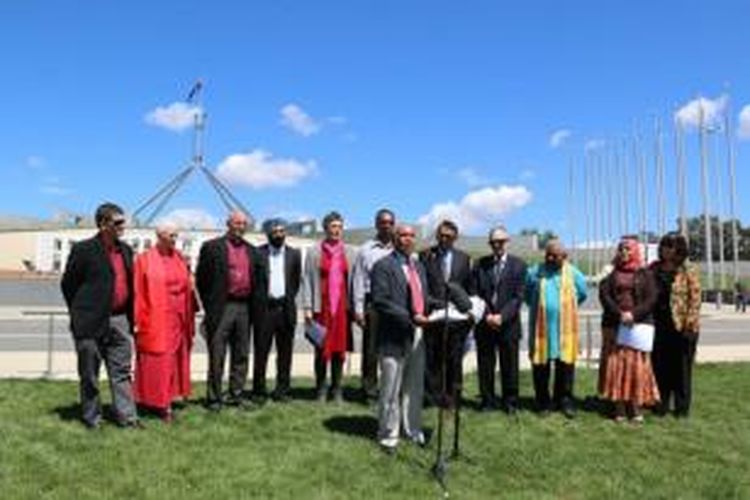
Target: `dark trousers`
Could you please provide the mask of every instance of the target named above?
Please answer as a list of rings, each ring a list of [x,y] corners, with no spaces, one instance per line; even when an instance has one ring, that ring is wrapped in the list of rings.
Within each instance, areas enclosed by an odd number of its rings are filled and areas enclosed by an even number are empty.
[[[516,406],[519,393],[519,340],[512,334],[503,335],[498,331],[492,330],[485,325],[481,325],[477,328],[475,336],[480,396],[482,402],[489,403],[496,399],[495,386],[495,367],[499,358],[500,375],[503,403]]]
[[[229,302],[226,305],[219,324],[214,332],[209,332],[207,340],[209,359],[207,390],[207,403],[222,402],[222,384],[227,348],[229,346],[230,358],[229,397],[234,400],[239,400],[242,396],[243,391],[248,372],[251,318],[249,307],[245,302]]]
[[[111,316],[109,328],[100,338],[84,338],[75,340],[79,380],[79,387],[83,421],[89,425],[96,425],[101,418],[101,408],[98,383],[101,362],[104,361],[108,376],[115,419],[122,425],[136,420],[137,416],[133,399],[131,373],[132,347],[129,321],[125,315]]]
[[[267,365],[272,343],[276,345],[277,356],[276,361],[276,382],[275,391],[277,395],[285,395],[289,392],[294,336],[294,326],[289,324],[286,306],[282,303],[271,303],[266,312],[260,330],[254,335],[253,392],[260,396],[266,395],[266,377]]]
[[[677,415],[688,415],[691,406],[692,384],[692,373],[697,343],[697,337],[687,337],[678,332],[666,332],[660,336],[658,329],[657,331],[651,356],[653,368],[660,394],[662,409],[669,410],[670,397],[674,396],[674,410]]]
[[[333,353],[329,363],[324,359],[322,349],[315,348],[314,366],[316,379],[316,388],[319,395],[326,391],[326,382],[327,368],[330,363],[331,369],[331,391],[334,393],[341,391],[341,380],[342,376],[344,359],[343,354]]]
[[[424,337],[426,353],[425,385],[427,396],[433,401],[445,406],[452,407],[459,399],[461,395],[463,378],[462,367],[464,344],[471,326],[466,322],[449,322],[445,331],[445,322],[441,321],[431,324],[425,328]]]
[[[378,392],[378,363],[376,337],[376,326],[377,316],[368,299],[365,306],[365,324],[362,331],[361,379],[363,392],[369,397],[376,397]]]
[[[575,365],[565,363],[559,360],[554,360],[554,384],[552,401],[550,398],[549,384],[552,362],[548,360],[546,364],[537,365],[533,365],[533,379],[537,406],[541,409],[549,409],[551,402],[560,407],[573,404],[573,389],[575,370]]]

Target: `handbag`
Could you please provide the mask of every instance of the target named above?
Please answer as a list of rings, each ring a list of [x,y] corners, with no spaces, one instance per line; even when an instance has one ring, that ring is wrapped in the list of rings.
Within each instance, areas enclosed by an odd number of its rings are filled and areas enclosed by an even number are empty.
[[[644,352],[651,352],[653,347],[654,335],[655,330],[653,325],[644,323],[635,323],[628,326],[620,324],[617,331],[617,337],[616,341],[617,345],[629,347],[636,350]]]

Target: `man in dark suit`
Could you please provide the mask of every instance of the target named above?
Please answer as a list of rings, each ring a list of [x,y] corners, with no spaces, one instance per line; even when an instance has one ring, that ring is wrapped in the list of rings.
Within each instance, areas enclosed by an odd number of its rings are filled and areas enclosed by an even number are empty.
[[[275,341],[277,354],[276,363],[276,385],[272,395],[275,400],[283,402],[289,400],[290,379],[294,337],[297,320],[297,306],[295,300],[300,287],[302,265],[300,251],[285,244],[286,232],[286,222],[280,219],[271,219],[264,224],[264,229],[269,242],[259,247],[260,254],[264,260],[264,267],[268,273],[268,288],[258,309],[260,316],[258,323],[259,327],[254,337],[254,363],[253,388],[254,398],[261,403],[266,400],[266,370],[271,344]]]
[[[100,365],[103,360],[108,373],[115,420],[121,426],[138,426],[136,410],[133,400],[131,378],[133,298],[132,249],[120,239],[123,234],[126,221],[123,210],[113,203],[105,203],[96,208],[95,219],[99,231],[94,237],[78,242],[72,247],[61,282],[62,292],[69,311],[77,356],[82,419],[87,427],[94,429],[100,427],[101,411],[98,383]]]
[[[519,366],[519,342],[522,335],[520,309],[524,299],[524,286],[526,274],[526,264],[519,258],[508,254],[506,250],[510,237],[503,225],[490,230],[489,238],[492,254],[481,258],[474,267],[472,275],[472,292],[481,297],[486,303],[485,315],[478,323],[475,334],[476,339],[479,385],[482,410],[488,411],[499,407],[495,392],[495,366],[498,353],[501,375],[502,397],[501,406],[509,414],[515,413],[517,409],[519,390],[518,384]]]
[[[220,411],[224,402],[222,395],[222,380],[227,347],[230,352],[230,371],[228,404],[244,406],[243,392],[248,370],[250,337],[254,319],[258,318],[257,310],[267,291],[267,271],[264,267],[264,261],[256,249],[243,238],[249,221],[244,213],[235,210],[227,219],[227,231],[225,235],[205,242],[201,247],[196,273],[196,284],[205,312],[204,322],[209,358],[206,407],[212,411]]]
[[[471,321],[449,322],[446,330],[445,321],[430,322],[425,331],[426,357],[426,387],[428,398],[445,407],[452,407],[461,395],[462,377],[462,364],[464,343],[471,327]],[[420,260],[425,268],[428,286],[428,293],[436,308],[444,308],[448,302],[456,302],[450,297],[449,288],[459,289],[467,294],[470,287],[471,277],[471,265],[469,255],[453,247],[459,235],[457,224],[449,220],[444,220],[438,226],[436,232],[437,244],[420,253]]]
[[[401,225],[396,229],[395,250],[375,263],[371,276],[371,294],[374,308],[378,314],[376,326],[376,341],[381,372],[379,394],[379,421],[378,442],[386,453],[393,453],[397,447],[403,424],[403,434],[421,447],[426,443],[421,424],[424,375],[424,347],[422,329],[427,323],[428,300],[426,275],[420,262],[412,257],[415,241],[415,231],[411,226]]]

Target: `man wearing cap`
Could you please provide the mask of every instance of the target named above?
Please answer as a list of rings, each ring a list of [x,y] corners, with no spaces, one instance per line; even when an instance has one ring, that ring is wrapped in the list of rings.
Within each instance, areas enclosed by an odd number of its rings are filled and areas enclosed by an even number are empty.
[[[384,208],[378,211],[375,216],[376,237],[362,244],[357,254],[352,272],[352,288],[355,316],[355,321],[362,330],[362,357],[361,368],[362,390],[364,398],[368,400],[374,400],[377,396],[377,361],[375,332],[376,312],[372,306],[371,289],[371,274],[374,264],[393,250],[393,229],[395,222],[395,215],[391,210]]]
[[[244,239],[248,224],[247,216],[243,212],[233,211],[227,219],[227,231],[225,235],[205,242],[201,247],[196,272],[196,284],[205,312],[204,322],[209,358],[206,405],[210,411],[220,411],[224,403],[237,406],[244,406],[243,393],[248,371],[250,337],[254,319],[258,317],[255,310],[267,291],[267,272],[264,261],[255,248]],[[222,393],[222,382],[227,346],[230,352],[229,396],[225,401]]]
[[[507,247],[510,237],[504,226],[500,225],[489,231],[489,244],[492,250],[492,254],[482,257],[475,265],[472,271],[472,292],[481,297],[486,303],[485,315],[479,322],[475,330],[480,396],[480,408],[484,411],[495,409],[499,406],[510,415],[517,411],[519,388],[519,341],[522,335],[520,309],[523,302],[526,266],[522,259],[507,253]],[[502,394],[502,400],[498,402],[495,391],[495,368],[498,357],[500,367]]]
[[[271,398],[282,403],[289,399],[291,369],[295,328],[297,324],[297,310],[296,299],[300,286],[302,267],[300,250],[286,245],[286,222],[282,219],[272,219],[263,224],[268,243],[259,246],[259,252],[264,260],[264,267],[268,272],[268,293],[263,295],[258,310],[260,317],[258,322],[259,328],[254,338],[254,349],[253,390],[254,398],[261,403],[266,400],[266,368],[272,341],[276,346],[276,384]]]

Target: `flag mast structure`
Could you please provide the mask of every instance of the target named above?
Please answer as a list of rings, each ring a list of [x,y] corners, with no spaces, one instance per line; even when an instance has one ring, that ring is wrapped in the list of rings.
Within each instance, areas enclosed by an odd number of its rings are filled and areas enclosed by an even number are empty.
[[[185,102],[194,105],[192,157],[187,167],[182,170],[154,193],[151,197],[137,207],[133,214],[134,226],[139,227],[146,227],[150,225],[185,182],[194,172],[199,171],[204,175],[228,211],[241,211],[252,221],[252,216],[243,203],[236,198],[226,185],[219,180],[205,165],[204,148],[204,137],[207,115],[202,104],[202,96],[203,84],[202,80],[197,80],[186,97]],[[138,216],[149,213],[142,221]]]

